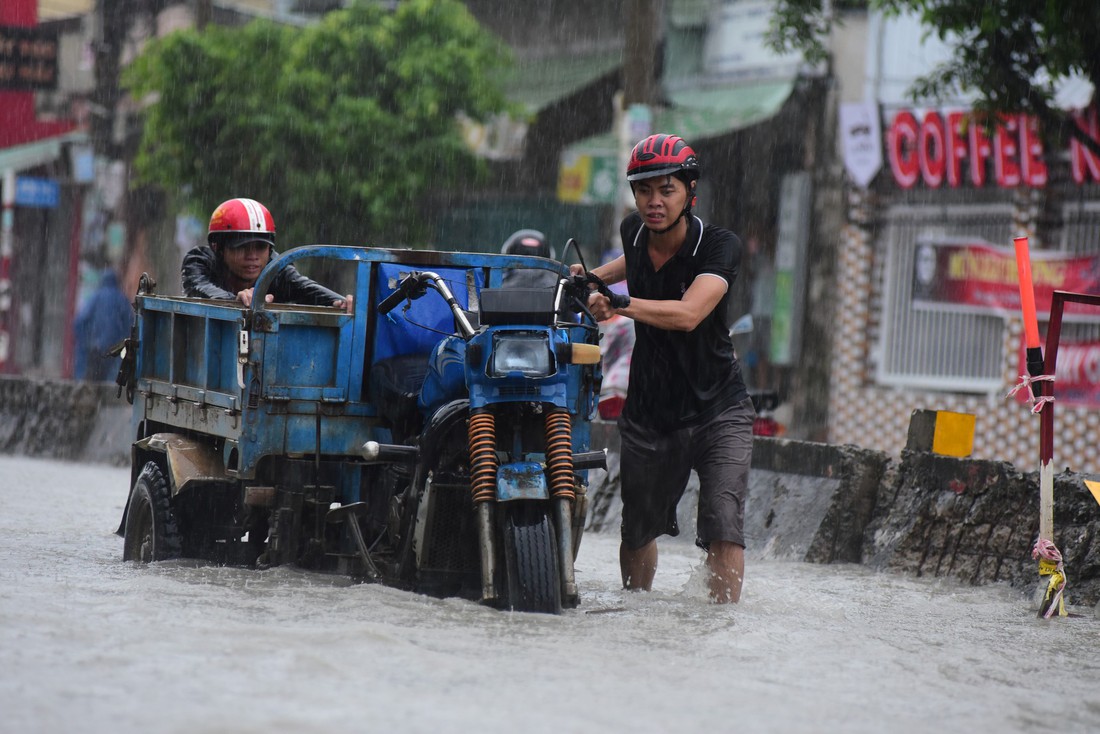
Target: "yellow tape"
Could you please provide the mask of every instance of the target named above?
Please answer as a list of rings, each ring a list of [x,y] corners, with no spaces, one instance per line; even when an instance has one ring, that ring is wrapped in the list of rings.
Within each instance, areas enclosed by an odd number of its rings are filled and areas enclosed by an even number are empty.
[[[1057,602],[1057,614],[1060,618],[1068,616],[1064,603],[1064,596],[1059,594],[1066,582],[1063,574],[1059,572],[1055,572],[1051,577],[1044,595],[1043,601],[1041,605],[1041,612],[1043,612],[1043,616],[1047,616],[1047,612],[1053,603],[1054,596],[1058,595]]]
[[[1059,568],[1057,563],[1046,559],[1039,559],[1039,566],[1038,571],[1040,576],[1050,576],[1040,608],[1040,616],[1047,617],[1049,608],[1054,604],[1054,600],[1057,595],[1057,616],[1062,617],[1068,616],[1064,603],[1064,596],[1059,593],[1064,590],[1067,580],[1064,571]]]

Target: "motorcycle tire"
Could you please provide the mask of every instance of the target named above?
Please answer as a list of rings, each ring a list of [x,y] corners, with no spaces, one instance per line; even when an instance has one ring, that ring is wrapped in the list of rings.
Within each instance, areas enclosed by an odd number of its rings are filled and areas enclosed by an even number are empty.
[[[547,505],[519,503],[512,506],[501,506],[501,541],[503,546],[505,581],[503,600],[506,607],[515,611],[557,614],[562,611],[560,569],[554,527]]]

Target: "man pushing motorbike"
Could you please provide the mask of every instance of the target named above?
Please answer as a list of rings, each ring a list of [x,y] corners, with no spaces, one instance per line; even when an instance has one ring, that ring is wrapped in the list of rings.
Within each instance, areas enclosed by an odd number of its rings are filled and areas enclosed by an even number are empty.
[[[592,270],[606,285],[626,280],[630,295],[619,309],[604,295],[594,292],[589,297],[590,311],[601,321],[618,314],[634,319],[636,336],[625,404],[620,418],[622,518],[620,561],[624,588],[650,590],[659,558],[655,539],[663,534],[679,535],[675,511],[694,468],[700,480],[696,543],[707,552],[710,597],[719,604],[739,601],[744,573],[744,508],[751,455],[754,412],[729,335],[727,300],[730,288],[739,271],[742,246],[737,236],[725,229],[704,223],[691,212],[700,173],[698,157],[688,144],[676,135],[658,134],[643,139],[632,150],[626,171],[637,209],[619,225],[624,254]],[[580,265],[573,265],[574,274],[582,273]]]
[[[185,255],[181,268],[182,284],[186,296],[222,300],[237,300],[245,306],[251,306],[254,286],[260,273],[275,254],[275,223],[270,211],[262,204],[250,198],[235,198],[224,202],[215,209],[210,219],[207,246],[197,246]],[[276,276],[266,296],[266,302],[298,303],[351,309],[351,296],[343,297],[302,275],[292,266],[287,266]]]

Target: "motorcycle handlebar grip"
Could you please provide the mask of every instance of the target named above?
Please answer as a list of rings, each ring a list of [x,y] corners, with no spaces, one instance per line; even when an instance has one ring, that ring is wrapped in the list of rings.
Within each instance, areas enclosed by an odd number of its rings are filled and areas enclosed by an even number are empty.
[[[407,298],[410,284],[416,282],[416,278],[410,275],[400,282],[397,289],[377,305],[377,312],[381,315],[385,315],[391,311]]]
[[[590,272],[586,272],[583,278],[583,283],[591,283],[595,285],[597,292],[606,297],[607,297],[612,308],[617,309],[623,308],[629,305],[629,297],[625,295],[616,293],[611,290],[601,278]]]
[[[413,463],[419,459],[419,452],[416,447],[403,445],[384,444],[374,441],[367,441],[360,449],[360,454],[366,461],[373,462]]]

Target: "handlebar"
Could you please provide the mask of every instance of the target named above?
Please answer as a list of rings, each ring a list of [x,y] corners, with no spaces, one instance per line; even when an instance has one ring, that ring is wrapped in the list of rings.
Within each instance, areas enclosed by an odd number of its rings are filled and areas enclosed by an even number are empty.
[[[583,275],[579,275],[573,276],[575,285],[581,288],[587,289],[587,285],[592,284],[596,286],[596,292],[608,298],[611,307],[617,309],[626,307],[630,301],[627,296],[615,292],[610,289],[603,280],[590,271],[586,271]]]
[[[401,280],[396,290],[378,304],[377,310],[380,315],[385,315],[397,307],[400,303],[408,298],[414,287],[420,284],[420,273],[414,271]]]
[[[465,339],[471,337],[475,332],[460,304],[456,300],[442,277],[436,273],[429,271],[411,271],[403,277],[395,290],[378,303],[377,308],[378,315],[384,315],[390,312],[406,299],[413,300],[423,296],[428,286],[437,291],[445,300],[453,313],[457,327]],[[613,308],[623,308],[626,304],[627,298],[614,292],[597,276],[587,273],[574,276],[570,279],[562,278],[559,288],[564,290],[574,305],[571,310],[584,313],[592,319],[594,329],[595,321],[587,307],[587,295],[591,290],[587,287],[590,283],[595,285],[598,292],[608,297]],[[561,298],[562,290],[558,290],[558,298]]]
[[[378,304],[377,309],[379,314],[383,315],[393,310],[402,301],[406,299],[412,300],[418,298],[424,294],[426,288],[430,286],[444,298],[451,310],[462,336],[468,340],[475,332],[465,313],[440,275],[430,271],[413,271],[403,278],[395,291]]]

